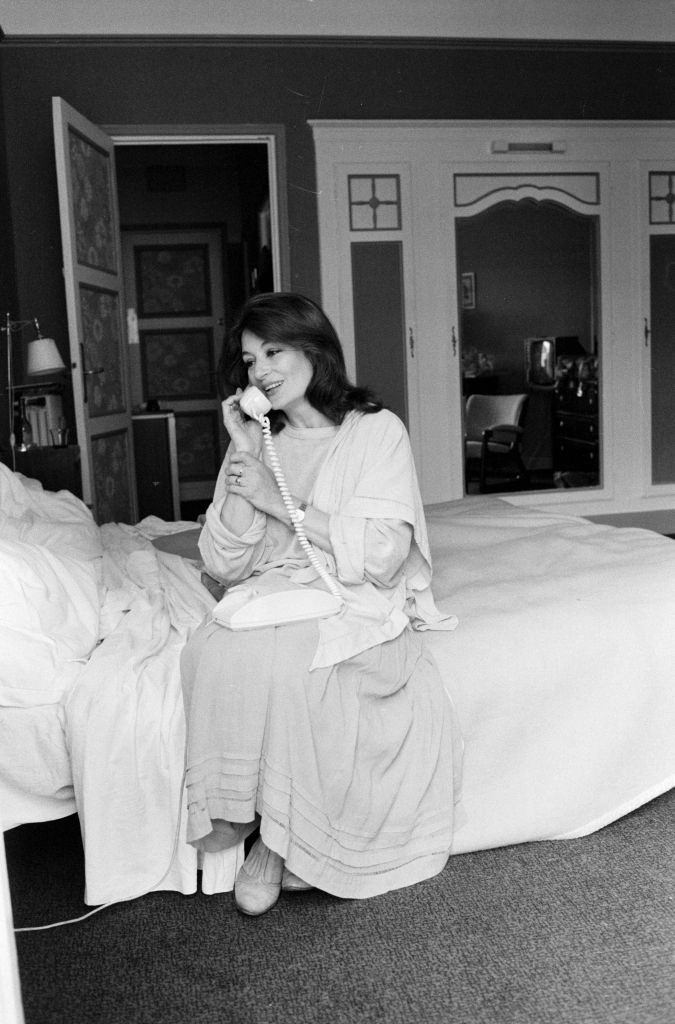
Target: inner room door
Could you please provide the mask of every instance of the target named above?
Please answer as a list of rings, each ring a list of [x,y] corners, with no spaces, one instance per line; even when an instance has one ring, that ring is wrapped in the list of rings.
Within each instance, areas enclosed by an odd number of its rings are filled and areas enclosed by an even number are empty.
[[[119,223],[113,142],[108,135],[58,97],[53,97],[53,115],[65,286],[68,316],[73,397],[81,465],[83,498],[98,522],[136,522],[137,510],[129,381],[122,287],[122,258],[119,237]]]
[[[122,242],[133,408],[175,413],[180,504],[185,518],[195,518],[190,511],[209,503],[228,440],[222,425],[216,375],[225,329],[223,281],[223,238],[220,228],[188,228],[122,231]]]

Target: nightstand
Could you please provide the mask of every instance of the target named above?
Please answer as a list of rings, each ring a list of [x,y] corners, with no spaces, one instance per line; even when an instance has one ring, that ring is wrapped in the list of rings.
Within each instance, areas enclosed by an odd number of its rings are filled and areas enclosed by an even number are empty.
[[[2,460],[5,464],[26,476],[38,480],[46,491],[68,490],[80,499],[82,495],[81,472],[81,455],[79,446],[56,447],[52,446],[36,446],[23,451],[15,450],[15,464],[13,468],[11,452],[2,454]]]
[[[150,514],[167,521],[180,520],[180,506],[175,420],[173,412],[133,414],[132,418],[139,521]]]

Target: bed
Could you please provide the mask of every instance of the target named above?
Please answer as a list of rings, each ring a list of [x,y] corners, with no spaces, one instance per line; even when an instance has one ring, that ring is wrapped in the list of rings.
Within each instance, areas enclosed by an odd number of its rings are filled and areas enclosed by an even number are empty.
[[[516,506],[498,497],[479,497],[427,509],[437,603],[460,618],[456,631],[426,634],[456,709],[464,739],[463,784],[453,854],[523,842],[576,837],[591,833],[671,788],[675,782],[675,542],[649,531],[602,526],[549,510]],[[184,841],[183,745],[185,728],[179,677],[179,650],[216,601],[202,581],[194,523],[167,523],[151,517],[136,525],[94,524],[86,507],[68,491],[53,493],[0,465],[0,806],[3,828],[79,813],[85,852],[86,902],[93,905],[130,898],[155,889],[213,893],[231,890],[243,851],[198,856]]]

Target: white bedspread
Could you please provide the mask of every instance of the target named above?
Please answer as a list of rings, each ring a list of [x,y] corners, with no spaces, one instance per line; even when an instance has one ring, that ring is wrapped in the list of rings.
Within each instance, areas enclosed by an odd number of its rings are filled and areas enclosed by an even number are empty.
[[[430,509],[427,516],[434,561],[434,592],[440,606],[459,615],[459,626],[454,633],[430,634],[428,638],[457,709],[465,741],[462,827],[456,832],[455,853],[533,840],[580,836],[600,827],[675,786],[675,542],[648,531],[607,527],[553,512],[513,507],[503,500],[480,498]]]

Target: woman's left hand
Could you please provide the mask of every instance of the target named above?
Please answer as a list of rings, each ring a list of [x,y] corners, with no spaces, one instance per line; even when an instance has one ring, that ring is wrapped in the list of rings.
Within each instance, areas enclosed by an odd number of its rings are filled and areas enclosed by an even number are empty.
[[[232,454],[227,469],[227,482],[230,493],[243,497],[259,510],[278,517],[283,514],[283,502],[274,476],[270,469],[259,459],[247,452],[237,451]]]

